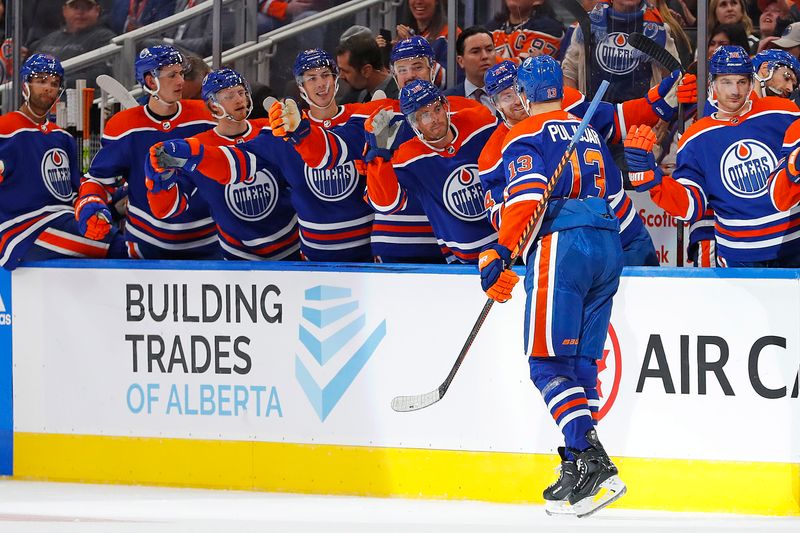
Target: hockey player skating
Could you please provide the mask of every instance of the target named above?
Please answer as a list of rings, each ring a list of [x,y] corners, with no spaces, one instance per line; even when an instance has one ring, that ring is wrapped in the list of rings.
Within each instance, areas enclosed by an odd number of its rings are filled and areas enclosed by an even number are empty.
[[[559,451],[562,461],[559,479],[543,492],[549,513],[575,512],[577,516],[588,516],[624,495],[626,488],[595,432],[597,402],[597,360],[601,358],[611,316],[612,298],[617,290],[623,262],[618,220],[608,202],[602,198],[605,192],[605,172],[614,162],[599,134],[589,126],[581,138],[571,159],[572,172],[557,182],[528,249],[517,251],[526,263],[525,351],[529,358],[531,380],[540,391],[566,442]],[[480,253],[481,284],[489,297],[500,303],[508,300],[519,277],[509,268],[511,257],[551,179],[580,121],[562,109],[563,85],[561,69],[549,55],[526,59],[519,68],[516,86],[526,112],[531,116],[512,128],[504,143],[503,158],[507,184],[498,242]]]
[[[797,106],[789,100],[770,96],[752,99],[753,81],[753,65],[747,53],[738,46],[722,46],[713,54],[709,66],[711,99],[716,101],[717,112],[694,123],[680,140],[676,163],[672,176],[665,175],[655,164],[652,150],[655,140],[653,132],[646,126],[631,132],[625,142],[625,153],[631,182],[637,190],[649,190],[654,201],[673,216],[692,222],[700,220],[709,207],[714,211],[714,229],[718,261],[722,266],[777,267],[800,267],[800,213],[778,211],[772,203],[768,190],[768,178],[777,166],[785,132],[800,115]]]
[[[110,215],[108,206],[112,191],[119,186],[118,176],[128,183],[129,197],[126,228],[127,252],[129,257],[136,259],[221,259],[214,221],[204,200],[198,198],[181,214],[166,220],[159,220],[152,212],[148,202],[144,170],[149,148],[157,142],[176,137],[189,137],[211,128],[215,124],[203,102],[196,100],[181,100],[185,63],[184,56],[173,47],[158,45],[143,49],[135,61],[136,79],[150,96],[146,105],[124,110],[113,116],[106,125],[100,150],[94,158],[81,186],[76,212],[83,234],[93,239],[101,239],[110,229]]]
[[[0,117],[0,265],[9,270],[16,268],[20,261],[76,257],[102,258],[121,254],[122,247],[115,229],[110,229],[99,242],[83,237],[74,216],[73,204],[79,187],[80,169],[74,140],[70,134],[49,121],[48,113],[64,91],[64,71],[59,61],[51,55],[34,54],[25,61],[20,70],[23,101],[20,109]]]
[[[237,184],[224,185],[195,172],[175,171],[157,175],[148,159],[146,169],[149,204],[153,213],[161,220],[182,214],[196,199],[207,202],[218,229],[219,241],[225,260],[300,260],[300,248],[296,214],[290,200],[289,188],[280,168],[268,162],[249,179]],[[210,72],[202,82],[201,96],[217,122],[217,126],[196,136],[198,143],[211,146],[229,146],[243,143],[255,138],[267,123],[265,119],[247,120],[253,106],[249,84],[240,74],[228,67]]]

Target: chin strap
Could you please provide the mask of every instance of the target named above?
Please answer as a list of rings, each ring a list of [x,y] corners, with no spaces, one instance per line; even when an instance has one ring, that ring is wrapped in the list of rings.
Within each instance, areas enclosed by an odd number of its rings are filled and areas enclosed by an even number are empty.
[[[314,103],[308,95],[306,91],[299,82],[298,86],[301,98],[311,107],[322,110],[327,109],[335,100],[336,95],[338,91],[339,85],[339,81],[337,77],[334,85],[332,95],[330,100],[324,106],[320,106]]]

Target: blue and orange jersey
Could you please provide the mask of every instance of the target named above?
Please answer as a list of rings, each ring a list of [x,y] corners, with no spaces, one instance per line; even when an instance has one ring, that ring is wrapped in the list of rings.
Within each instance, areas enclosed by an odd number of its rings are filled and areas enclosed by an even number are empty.
[[[69,133],[48,121],[41,125],[34,122],[21,112],[15,111],[0,117],[0,159],[3,165],[0,183],[0,265],[10,270],[16,267],[25,253],[36,240],[39,234],[57,219],[74,216],[73,204],[79,187],[79,166],[74,139]]]
[[[555,171],[580,123],[576,116],[564,110],[558,110],[530,117],[514,126],[506,136],[503,148],[503,166],[506,177],[505,199],[499,237],[499,242],[511,250],[515,249],[537,206],[541,201]],[[552,190],[549,206],[558,199],[576,199],[599,198],[611,203],[617,196],[622,187],[621,174],[599,133],[590,126],[584,132],[566,166]],[[571,217],[552,217],[549,209],[540,221],[538,236],[544,236],[555,231],[582,226],[597,227],[596,217],[582,216],[578,213]],[[615,219],[605,229],[618,229],[619,225]],[[530,243],[536,242],[532,237]]]
[[[357,165],[363,165],[363,156],[365,145],[364,121],[376,109],[391,109],[397,116],[401,116],[398,99],[383,99],[361,104],[353,104],[348,120],[327,126],[312,122],[311,134],[296,147],[306,163],[314,168],[330,169],[348,160],[354,159]],[[376,213],[371,238],[373,253],[380,258],[408,258],[438,260],[442,258],[442,252],[419,199],[409,194],[403,213]],[[475,100],[462,97],[448,97],[452,112],[473,108],[482,110],[489,117],[489,111]],[[396,146],[416,136],[405,120],[397,137]]]
[[[196,170],[207,176],[215,176],[219,182],[238,184],[251,179],[261,168],[278,168],[289,184],[291,202],[297,214],[301,241],[301,250],[306,259],[313,261],[336,261],[340,262],[371,261],[370,235],[374,218],[372,210],[363,200],[365,177],[359,174],[355,164],[338,165],[331,169],[315,169],[307,165],[290,143],[274,136],[270,128],[264,127],[256,137],[245,143],[228,146],[205,146],[202,160]]]
[[[769,189],[770,197],[775,207],[781,211],[788,211],[794,208],[800,204],[800,184],[791,179],[787,171],[788,157],[792,152],[800,147],[800,120],[793,122],[786,132],[780,154],[781,158],[778,168],[773,173],[770,177]]]
[[[176,187],[155,194],[147,193],[153,213],[162,218],[182,213],[197,198],[205,201],[217,226],[219,241],[224,257],[233,260],[280,260],[294,256],[300,247],[297,220],[297,216],[291,203],[289,188],[280,168],[273,164],[262,166],[250,177],[240,182],[223,185],[196,172],[182,173]],[[194,136],[203,146],[229,146],[243,143],[254,139],[268,122],[264,119],[247,120],[247,130],[235,138],[222,135],[214,128]]]
[[[795,252],[800,246],[800,212],[780,212],[770,199],[768,176],[777,168],[784,143],[785,132],[800,115],[797,106],[789,100],[775,97],[765,97],[753,101],[749,111],[733,120],[705,117],[691,125],[680,140],[675,170],[671,176],[664,176],[660,185],[651,189],[651,198],[673,216],[692,222],[699,221],[710,207],[715,215],[715,236],[720,257],[727,260],[750,262],[773,260]]]
[[[420,201],[444,254],[466,263],[476,263],[481,249],[496,240],[496,233],[486,218],[483,191],[478,174],[478,156],[497,125],[497,119],[479,108],[471,108],[451,115],[451,126],[456,136],[449,145],[441,149],[434,148],[416,137],[402,144],[388,162],[378,157],[368,164],[367,190],[370,203],[379,213],[404,214],[409,197],[415,197]]]
[[[562,40],[564,36],[564,27],[559,21],[547,16],[533,16],[520,25],[511,25],[508,21],[502,22],[495,20],[491,21],[486,27],[492,34],[497,57],[501,60],[507,59],[520,63],[520,54],[527,54],[532,56],[547,55],[554,57],[558,56]]]
[[[167,256],[181,257],[182,252],[206,247],[217,243],[216,227],[205,202],[199,199],[179,215],[162,221],[154,215],[148,203],[144,172],[144,165],[152,145],[169,139],[190,137],[210,128],[215,124],[203,102],[194,100],[179,101],[177,114],[167,119],[153,115],[147,106],[140,106],[122,111],[113,116],[107,124],[101,142],[101,149],[94,158],[82,184],[81,195],[94,194],[104,188],[108,193],[106,199],[110,199],[110,192],[122,182],[128,182],[129,197],[126,230],[126,237],[129,243],[145,243],[163,250]]]

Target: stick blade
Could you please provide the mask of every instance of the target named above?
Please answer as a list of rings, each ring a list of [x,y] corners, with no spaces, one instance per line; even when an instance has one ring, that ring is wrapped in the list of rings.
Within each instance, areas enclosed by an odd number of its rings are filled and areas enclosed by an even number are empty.
[[[443,396],[438,388],[435,390],[421,395],[401,396],[394,397],[391,403],[392,409],[397,412],[408,412],[423,409],[430,406],[439,401]]]
[[[634,32],[629,35],[628,41],[631,46],[642,52],[650,57],[658,63],[668,71],[673,72],[676,70],[683,70],[680,62],[663,47],[648,37],[638,32]]]

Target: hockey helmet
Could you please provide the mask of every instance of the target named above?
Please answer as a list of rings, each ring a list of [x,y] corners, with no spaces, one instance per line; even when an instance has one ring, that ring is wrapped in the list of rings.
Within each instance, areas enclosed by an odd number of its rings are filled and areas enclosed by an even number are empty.
[[[185,61],[184,56],[178,50],[171,46],[165,45],[155,45],[144,49],[139,54],[135,62],[135,71],[136,81],[145,87],[145,75],[149,73],[157,78],[159,69],[172,65],[184,65]]]
[[[390,66],[399,60],[423,57],[428,59],[431,64],[434,60],[434,55],[433,50],[430,44],[425,38],[415,35],[396,43],[393,48],[390,55]]]
[[[62,88],[64,84],[64,70],[58,59],[51,55],[40,53],[35,53],[28,58],[23,64],[20,70],[20,78],[23,83],[28,82],[33,75],[38,74],[50,74],[60,77]]]
[[[800,78],[800,61],[795,57],[784,50],[774,49],[769,49],[758,53],[754,56],[752,60],[754,72],[757,74],[762,65],[766,62],[768,65],[768,70],[771,71],[780,66],[785,66],[794,72],[796,77]]]
[[[202,100],[208,103],[212,108],[216,105],[222,107],[220,102],[217,97],[217,93],[225,89],[233,87],[242,86],[246,93],[248,111],[246,116],[249,116],[253,107],[251,91],[249,84],[245,78],[236,71],[230,68],[222,68],[208,73],[202,81],[201,94]],[[215,118],[220,118],[227,117],[236,120],[225,112],[223,107],[223,113],[220,114],[214,113]]]
[[[490,97],[494,97],[509,87],[513,87],[516,79],[517,67],[512,61],[505,60],[487,69],[484,78],[484,88]]]
[[[527,58],[518,69],[515,87],[518,94],[531,102],[540,102],[559,99],[563,97],[563,76],[561,68],[552,56],[542,55]]]
[[[433,103],[438,100],[446,102],[441,90],[430,82],[423,80],[413,80],[403,87],[399,94],[400,108],[401,112],[407,117],[420,109]]]
[[[754,72],[753,68],[753,64],[748,54],[742,47],[733,45],[726,45],[718,48],[712,56],[709,62],[709,74],[712,78],[719,75],[736,74],[747,76],[752,76]]]
[[[293,65],[293,74],[299,86],[302,84],[302,75],[307,71],[313,69],[326,67],[330,69],[333,74],[338,76],[339,68],[333,56],[326,51],[318,48],[305,50],[299,53]]]

